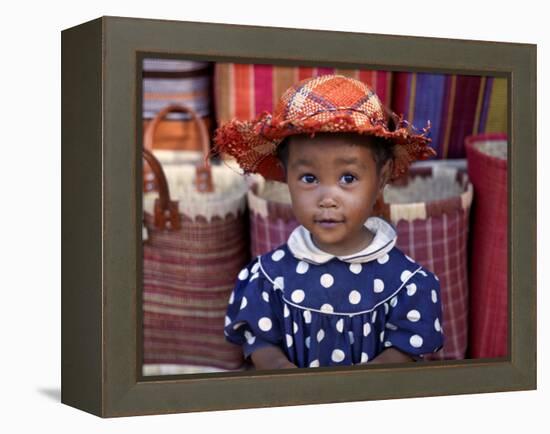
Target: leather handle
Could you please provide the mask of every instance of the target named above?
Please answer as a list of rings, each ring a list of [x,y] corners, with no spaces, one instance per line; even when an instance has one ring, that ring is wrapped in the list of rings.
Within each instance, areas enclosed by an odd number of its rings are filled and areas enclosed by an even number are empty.
[[[164,172],[160,163],[149,149],[142,148],[142,157],[148,164],[151,169],[158,187],[159,197],[155,200],[154,209],[154,224],[157,229],[164,230],[177,230],[181,228],[181,221],[178,206],[178,202],[170,199],[169,187]]]
[[[203,160],[202,164],[198,164],[196,168],[196,174],[194,183],[198,192],[211,192],[214,190],[211,170],[209,163],[210,145],[208,130],[204,121],[194,110],[189,107],[177,104],[171,104],[160,110],[148,125],[144,133],[144,148],[151,150],[153,149],[155,133],[160,122],[164,117],[170,113],[186,113],[190,114],[194,122],[198,125],[202,151],[203,155]]]

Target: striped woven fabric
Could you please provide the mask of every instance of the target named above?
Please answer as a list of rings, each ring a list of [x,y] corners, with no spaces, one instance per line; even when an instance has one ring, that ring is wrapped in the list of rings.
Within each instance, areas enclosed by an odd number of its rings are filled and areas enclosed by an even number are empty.
[[[144,245],[144,283],[143,296],[144,364],[179,364],[215,367],[228,370],[239,369],[244,363],[241,348],[226,342],[223,332],[225,312],[235,278],[248,260],[248,241],[244,235],[247,229],[241,214],[236,218],[230,215],[225,219],[216,218],[209,222],[184,218],[182,222],[182,229],[178,231],[160,231],[155,228],[152,215],[145,212],[145,222],[148,232],[148,240]]]
[[[437,152],[437,158],[465,158],[464,140],[466,136],[486,132],[497,132],[506,131],[507,119],[507,94],[506,79],[480,76],[395,72],[393,76],[393,85],[391,107],[397,113],[402,115],[415,125],[423,125],[430,119],[432,126],[431,133],[432,145]]]
[[[216,119],[219,124],[229,121],[235,118],[245,120],[254,118],[266,110],[272,113],[283,92],[301,80],[326,74],[339,74],[354,78],[368,84],[376,93],[384,105],[389,105],[391,99],[392,85],[392,73],[387,71],[357,70],[344,69],[329,67],[306,67],[298,66],[294,67],[254,64],[216,63],[214,70],[214,91],[216,111]]]
[[[467,137],[466,144],[468,163],[468,171],[475,189],[476,196],[472,224],[471,264],[470,341],[469,355],[474,358],[508,357],[508,235],[507,164],[506,154],[508,137],[504,134],[487,134]]]
[[[186,61],[169,59],[152,59],[143,60],[143,119],[151,119],[164,107],[171,104],[180,104],[191,108],[202,117],[211,116],[211,101],[212,67],[211,63],[207,62]],[[167,119],[190,119],[190,115],[183,113],[170,113]]]

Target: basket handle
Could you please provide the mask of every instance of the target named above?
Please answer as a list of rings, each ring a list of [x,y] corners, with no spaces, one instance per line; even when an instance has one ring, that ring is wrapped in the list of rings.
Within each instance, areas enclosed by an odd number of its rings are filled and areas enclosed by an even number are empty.
[[[209,163],[210,144],[209,135],[205,122],[194,110],[189,107],[177,104],[171,104],[160,110],[148,125],[144,133],[144,149],[153,150],[154,137],[160,121],[168,114],[173,112],[190,114],[194,122],[198,124],[201,147],[203,154],[203,159],[202,164],[197,164],[196,169],[196,174],[194,183],[198,192],[210,192],[214,191],[211,170]]]
[[[178,202],[170,199],[169,187],[162,166],[150,150],[143,148],[142,151],[142,157],[148,164],[154,175],[157,186],[158,186],[159,196],[155,201],[154,208],[154,223],[155,227],[161,230],[167,229],[170,230],[177,230],[181,228],[180,214],[178,208]]]

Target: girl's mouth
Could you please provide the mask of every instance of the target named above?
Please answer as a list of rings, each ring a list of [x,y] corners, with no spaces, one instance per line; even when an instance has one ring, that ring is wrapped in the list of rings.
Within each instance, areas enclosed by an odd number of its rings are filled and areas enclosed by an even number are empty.
[[[315,220],[315,223],[323,228],[330,229],[335,227],[343,223],[343,220],[329,219],[318,219],[320,220]]]

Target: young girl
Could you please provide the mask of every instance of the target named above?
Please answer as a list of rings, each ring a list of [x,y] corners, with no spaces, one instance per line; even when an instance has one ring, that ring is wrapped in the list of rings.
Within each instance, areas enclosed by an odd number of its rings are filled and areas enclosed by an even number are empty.
[[[372,215],[374,206],[387,182],[402,175],[412,161],[434,155],[425,132],[417,135],[406,123],[389,115],[371,89],[360,81],[338,75],[326,75],[302,81],[285,92],[272,115],[265,112],[255,121],[243,122],[234,120],[219,128],[215,137],[216,149],[234,156],[245,172],[262,174],[265,178],[287,182],[296,219],[302,225],[294,230],[285,244],[257,258],[241,271],[229,301],[224,331],[228,341],[242,346],[245,357],[251,357],[256,369],[332,366],[372,363],[406,362],[420,359],[423,354],[439,351],[443,343],[440,291],[438,278],[395,247],[397,235],[393,227],[382,219]]]

